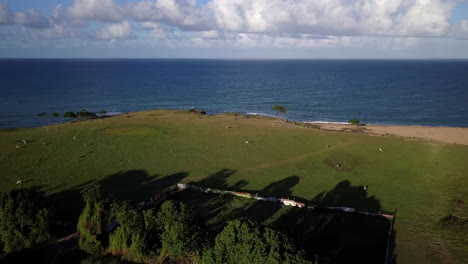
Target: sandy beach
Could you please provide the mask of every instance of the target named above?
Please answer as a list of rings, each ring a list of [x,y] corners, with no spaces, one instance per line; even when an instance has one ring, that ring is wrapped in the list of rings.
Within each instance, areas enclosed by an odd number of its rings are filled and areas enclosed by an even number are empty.
[[[468,128],[450,127],[441,127],[419,126],[388,125],[382,125],[368,124],[364,126],[358,126],[346,124],[328,124],[319,124],[320,128],[326,130],[352,132],[360,132],[374,135],[393,136],[416,139],[424,139],[447,143],[468,145]]]

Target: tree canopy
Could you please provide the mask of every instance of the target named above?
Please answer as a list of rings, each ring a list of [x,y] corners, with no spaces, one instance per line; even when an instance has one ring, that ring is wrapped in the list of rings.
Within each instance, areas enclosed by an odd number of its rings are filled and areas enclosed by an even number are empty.
[[[0,193],[0,249],[3,244],[3,251],[7,253],[33,247],[49,241],[53,238],[52,232],[54,221],[53,214],[50,208],[46,206],[43,193],[33,189],[27,188],[25,189],[14,189],[5,193]]]
[[[297,249],[287,236],[264,226],[260,226],[249,220],[238,219],[229,222],[220,234],[216,237],[214,248],[210,249],[204,254],[203,261],[204,264],[215,264],[219,263],[236,264],[260,264],[301,263],[312,263],[305,259],[303,251]]]

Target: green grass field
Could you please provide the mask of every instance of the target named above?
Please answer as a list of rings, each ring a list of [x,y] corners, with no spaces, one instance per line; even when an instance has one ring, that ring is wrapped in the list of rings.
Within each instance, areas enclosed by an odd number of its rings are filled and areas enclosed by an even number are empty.
[[[88,183],[97,181],[116,196],[127,199],[144,200],[161,189],[178,182],[193,182],[210,187],[257,192],[266,195],[300,198],[317,204],[349,206],[367,210],[398,210],[395,233],[396,241],[395,255],[398,263],[468,263],[467,226],[441,228],[440,219],[451,213],[463,217],[468,218],[468,146],[446,144],[389,137],[379,137],[353,133],[331,132],[302,127],[271,118],[247,117],[231,114],[216,116],[200,116],[183,111],[158,110],[134,113],[110,118],[27,129],[0,130],[0,190],[4,191],[16,186],[16,180],[21,179],[24,186],[33,186],[42,190],[71,211],[79,206],[79,190]],[[365,185],[369,186],[366,193],[361,187]]]

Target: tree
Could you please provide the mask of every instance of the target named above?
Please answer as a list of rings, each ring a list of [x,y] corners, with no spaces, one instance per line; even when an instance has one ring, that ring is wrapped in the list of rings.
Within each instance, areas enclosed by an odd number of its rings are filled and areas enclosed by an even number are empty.
[[[273,110],[277,111],[283,114],[286,113],[286,108],[280,105],[274,105],[273,108]]]
[[[85,203],[85,206],[79,218],[77,229],[80,234],[79,245],[81,249],[89,253],[99,253],[103,251],[106,243],[105,236],[104,237],[105,227],[110,221],[110,198],[103,193],[99,185],[94,184],[87,187],[83,192],[83,199]]]
[[[170,200],[163,203],[157,215],[156,223],[160,230],[161,234],[161,254],[164,256],[168,256],[173,259],[184,257],[196,252],[201,249],[203,244],[202,241],[205,236],[202,232],[200,227],[195,222],[190,212],[183,203]]]
[[[68,118],[73,118],[73,119],[77,118],[77,115],[73,112],[65,112],[63,116],[63,117]]]
[[[361,123],[360,120],[356,119],[352,119],[347,122],[354,125],[359,125]]]
[[[47,114],[42,112],[37,115],[38,116],[46,116]]]
[[[108,251],[114,255],[119,255],[128,260],[139,262],[143,262],[151,257],[157,256],[159,247],[158,247],[159,234],[155,227],[156,216],[153,210],[149,210],[146,212],[139,212],[135,209],[127,202],[113,204],[113,214],[119,225],[115,231],[109,236],[109,246]],[[154,221],[151,225],[147,225],[147,218]]]
[[[3,245],[3,250],[7,253],[33,247],[47,242],[51,240],[53,236],[51,231],[53,230],[53,214],[50,208],[45,205],[44,193],[28,188],[24,189],[14,189],[5,193],[0,193],[0,246]]]
[[[58,118],[60,115],[58,112],[53,112],[51,115],[54,117]]]
[[[214,248],[207,250],[204,255],[202,261],[205,264],[227,263],[228,264],[269,264],[292,263],[312,263],[305,259],[304,251],[296,249],[294,245],[287,236],[266,227],[257,225],[253,222],[248,220],[241,220],[237,219],[229,222],[220,234],[216,237]]]

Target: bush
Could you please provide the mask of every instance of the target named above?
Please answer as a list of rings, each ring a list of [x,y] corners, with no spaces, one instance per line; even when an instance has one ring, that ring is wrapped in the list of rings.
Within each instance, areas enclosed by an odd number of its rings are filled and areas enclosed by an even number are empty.
[[[77,115],[73,112],[65,112],[63,116],[63,117],[68,118],[77,118]]]
[[[99,253],[104,250],[106,239],[105,241],[104,232],[105,227],[110,221],[110,200],[101,190],[99,185],[91,185],[83,191],[83,197],[85,204],[85,206],[79,218],[77,229],[80,234],[79,245],[81,249],[89,253]]]
[[[86,119],[92,119],[97,118],[97,115],[94,113],[90,112],[86,110],[82,110],[76,113],[76,114],[79,118]]]
[[[281,113],[285,113],[286,112],[286,108],[280,105],[274,105],[273,108],[273,110],[277,111]]]
[[[51,115],[54,117],[58,117],[61,115],[57,112],[53,112]]]
[[[258,226],[254,223],[248,220],[234,220],[229,222],[220,234],[216,237],[214,248],[207,250],[204,255],[202,261],[205,264],[215,264],[219,263],[236,264],[264,264],[297,263],[312,263],[304,259],[304,252],[295,248],[295,247],[286,236],[269,228]]]
[[[32,189],[15,189],[5,193],[0,193],[0,246],[3,245],[3,251],[7,253],[33,247],[40,244],[50,241],[53,237],[51,233],[53,225],[53,214],[50,209],[45,206],[45,201],[43,193]]]
[[[37,115],[39,116],[46,116],[47,114],[42,112]]]
[[[193,113],[201,115],[205,115],[207,114],[206,111],[205,111],[198,109],[189,109],[188,111],[189,113]]]
[[[356,119],[352,119],[347,122],[354,125],[358,125],[361,124],[360,120]]]

